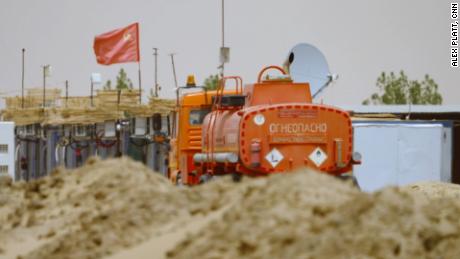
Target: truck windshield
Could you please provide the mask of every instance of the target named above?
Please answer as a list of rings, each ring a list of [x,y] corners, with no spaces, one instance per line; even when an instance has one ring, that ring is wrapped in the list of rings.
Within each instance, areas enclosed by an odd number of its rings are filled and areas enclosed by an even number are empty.
[[[191,110],[189,116],[189,121],[190,125],[201,125],[203,121],[205,116],[210,112],[210,109],[203,109],[199,110]]]

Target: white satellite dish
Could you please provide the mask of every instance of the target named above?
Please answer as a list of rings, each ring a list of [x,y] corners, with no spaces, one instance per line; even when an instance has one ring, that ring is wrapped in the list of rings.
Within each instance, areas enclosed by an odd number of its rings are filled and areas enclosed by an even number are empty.
[[[310,84],[310,90],[313,97],[314,97],[326,87],[334,80],[338,77],[330,74],[329,67],[324,55],[315,47],[313,45],[305,43],[301,43],[294,46],[289,53],[284,66],[288,70],[291,77],[294,82],[302,83],[306,82]]]

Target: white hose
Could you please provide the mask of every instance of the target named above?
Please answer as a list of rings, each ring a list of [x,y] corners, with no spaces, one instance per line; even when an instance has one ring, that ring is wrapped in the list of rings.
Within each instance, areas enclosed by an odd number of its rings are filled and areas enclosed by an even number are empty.
[[[15,181],[20,179],[21,171],[22,170],[21,168],[19,155],[19,151],[21,146],[21,142],[20,141],[16,147],[15,154],[16,162],[15,160],[16,164],[17,167],[16,170],[18,172],[17,176],[16,173],[14,178],[13,176],[13,180],[15,180]]]
[[[60,164],[59,150],[60,146],[59,143],[57,146],[56,144],[55,151],[55,160],[57,164]]]
[[[16,163],[19,163],[19,150],[21,146],[21,143],[19,143],[16,147],[15,153]]]
[[[55,150],[55,158],[56,162],[58,165],[62,165],[63,163],[63,161],[62,161],[65,155],[65,145],[57,144]]]

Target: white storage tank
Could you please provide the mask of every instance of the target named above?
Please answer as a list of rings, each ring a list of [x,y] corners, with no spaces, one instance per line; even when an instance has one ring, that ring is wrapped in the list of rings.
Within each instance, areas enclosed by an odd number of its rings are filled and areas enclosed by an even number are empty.
[[[14,130],[15,126],[14,122],[1,121],[0,124],[0,175],[9,175],[14,180],[15,164],[15,135]]]
[[[444,123],[438,122],[386,122],[382,121],[360,122],[355,121],[353,125],[354,131],[354,149],[362,154],[362,164],[354,166],[354,173],[362,190],[367,191],[374,191],[389,185],[400,186],[422,181],[436,181],[451,182],[452,176],[452,125],[448,122]]]

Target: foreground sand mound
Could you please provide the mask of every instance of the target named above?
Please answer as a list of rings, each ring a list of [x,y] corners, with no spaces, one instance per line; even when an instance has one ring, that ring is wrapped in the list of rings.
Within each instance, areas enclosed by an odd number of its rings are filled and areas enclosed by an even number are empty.
[[[425,195],[429,198],[433,199],[446,198],[455,198],[460,199],[460,185],[448,183],[436,182],[420,182],[403,187],[403,191],[404,190],[415,193],[420,193]]]
[[[59,170],[51,176],[27,183],[12,184],[5,180],[0,187],[0,244],[11,240],[16,234],[24,232],[40,244],[34,244],[30,252],[24,247],[22,258],[99,258],[138,243],[151,236],[151,227],[163,226],[171,222],[179,223],[190,216],[215,210],[224,204],[216,187],[216,195],[207,195],[203,197],[200,192],[192,192],[188,190],[181,190],[173,186],[163,177],[150,171],[141,164],[127,159],[102,161],[92,160],[85,166],[73,171]]]
[[[255,181],[251,183],[240,203],[227,211],[219,221],[215,221],[195,235],[190,236],[168,254],[170,258],[395,258],[458,258],[460,254],[460,203],[453,199],[444,199],[432,204],[424,195],[413,194],[396,188],[389,188],[373,194],[362,193],[343,183],[324,175],[313,173],[300,173],[289,175],[280,175]]]
[[[77,258],[168,258],[395,258],[458,258],[460,253],[460,203],[456,194],[457,186],[441,184],[422,184],[401,188],[388,188],[372,194],[362,193],[350,184],[319,173],[302,171],[296,173],[253,179],[245,179],[240,183],[234,183],[226,178],[193,188],[176,188],[161,176],[152,172],[139,163],[126,159],[100,161],[92,159],[87,165],[75,170],[61,170],[49,177],[28,183],[13,183],[0,178],[0,258],[32,258],[36,259]],[[443,189],[448,190],[449,195],[442,193]]]

